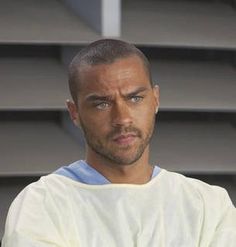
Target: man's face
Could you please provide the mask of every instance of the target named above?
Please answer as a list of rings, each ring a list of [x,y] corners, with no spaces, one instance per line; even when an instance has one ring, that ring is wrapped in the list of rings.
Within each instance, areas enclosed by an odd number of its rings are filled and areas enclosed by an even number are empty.
[[[87,154],[91,156],[98,157],[111,163],[122,165],[127,165],[132,164],[139,159],[147,148],[154,128],[155,118],[155,112],[158,105],[158,88],[152,88],[149,78],[141,60],[136,56],[129,57],[116,60],[113,64],[104,64],[93,66],[86,66],[80,72],[80,82],[78,98],[78,120],[84,134],[87,144]]]

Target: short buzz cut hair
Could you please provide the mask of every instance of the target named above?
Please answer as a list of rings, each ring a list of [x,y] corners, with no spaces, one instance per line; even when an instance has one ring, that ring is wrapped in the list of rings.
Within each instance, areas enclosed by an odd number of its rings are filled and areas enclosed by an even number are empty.
[[[152,84],[150,69],[150,65],[148,60],[144,54],[137,48],[133,45],[121,40],[111,39],[102,39],[94,42],[84,48],[74,57],[69,66],[69,87],[70,91],[73,101],[77,104],[79,88],[80,78],[79,79],[80,68],[87,66],[93,66],[103,64],[110,64],[114,62],[118,59],[126,58],[130,56],[135,56],[135,55],[139,57],[143,63],[145,69],[150,80],[151,86]]]

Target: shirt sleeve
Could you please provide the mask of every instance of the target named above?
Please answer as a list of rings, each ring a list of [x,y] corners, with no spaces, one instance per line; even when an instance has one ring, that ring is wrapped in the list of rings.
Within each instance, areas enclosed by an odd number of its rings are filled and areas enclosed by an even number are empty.
[[[235,247],[236,245],[236,209],[231,202],[231,201],[227,194],[225,197],[224,203],[229,205],[222,216],[221,220],[220,220],[215,232],[214,236],[210,245],[210,247],[220,247],[224,246],[231,247]]]
[[[5,232],[2,241],[2,247],[62,247],[68,246],[64,242],[61,236],[60,231],[60,226],[58,217],[56,209],[51,199],[47,196],[47,192],[40,182],[36,182],[35,184],[32,184],[22,191],[13,202],[9,210],[7,218],[5,228]]]

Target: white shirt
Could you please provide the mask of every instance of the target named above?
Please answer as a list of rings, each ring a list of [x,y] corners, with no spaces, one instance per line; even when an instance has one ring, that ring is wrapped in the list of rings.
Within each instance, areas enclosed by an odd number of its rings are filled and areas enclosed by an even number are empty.
[[[51,246],[64,247],[195,247],[231,247],[236,246],[236,210],[232,204],[225,189],[215,186],[211,186],[198,180],[185,177],[179,174],[170,172],[162,169],[158,175],[144,185],[120,184],[91,185],[78,182],[61,175],[53,174],[43,177],[37,182],[30,185],[20,193],[11,206],[7,219],[6,228],[3,240],[3,247],[47,247]]]

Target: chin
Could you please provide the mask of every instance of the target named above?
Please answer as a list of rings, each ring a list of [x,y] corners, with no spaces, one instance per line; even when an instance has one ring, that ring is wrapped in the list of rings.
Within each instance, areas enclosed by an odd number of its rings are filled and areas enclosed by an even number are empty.
[[[118,155],[108,157],[109,160],[113,162],[112,163],[122,166],[127,166],[132,165],[136,162],[141,158],[142,154],[141,154],[134,156],[129,156],[129,157],[122,155],[124,156],[116,156]]]

